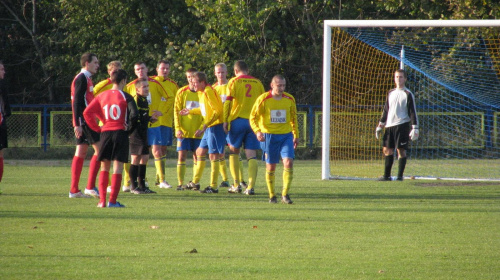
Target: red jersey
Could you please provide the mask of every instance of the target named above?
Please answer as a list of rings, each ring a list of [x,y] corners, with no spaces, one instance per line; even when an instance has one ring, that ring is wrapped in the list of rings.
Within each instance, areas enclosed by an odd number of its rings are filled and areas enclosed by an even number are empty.
[[[80,73],[76,75],[71,85],[71,95],[73,119],[73,126],[80,126],[84,124],[83,112],[90,103],[94,98],[93,91],[93,84],[91,78],[91,73],[86,70],[82,69]]]
[[[128,94],[119,90],[107,90],[98,95],[88,106],[85,110],[83,114],[88,126],[93,130],[97,132],[120,130],[132,130],[135,128],[137,120],[137,107],[133,98]],[[103,124],[102,128],[98,126],[95,120],[96,116]]]

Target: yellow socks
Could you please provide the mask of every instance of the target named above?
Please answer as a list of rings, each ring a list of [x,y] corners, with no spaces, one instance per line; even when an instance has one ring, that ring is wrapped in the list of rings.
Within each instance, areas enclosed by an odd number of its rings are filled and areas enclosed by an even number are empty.
[[[257,176],[257,170],[258,166],[256,158],[252,158],[248,160],[248,176],[249,174],[248,189],[249,189],[253,188],[255,184]]]
[[[234,186],[238,186],[240,182],[241,179],[239,171],[239,155],[237,154],[230,154],[229,157],[229,166],[231,174],[234,179]]]
[[[286,196],[288,193],[289,188],[290,188],[293,177],[293,169],[284,168],[283,173],[283,187],[282,196]]]
[[[270,199],[271,198],[275,196],[274,188],[275,180],[275,171],[272,171],[266,170],[266,181],[268,189]]]
[[[228,177],[227,172],[226,162],[224,158],[223,158],[219,160],[219,171],[221,175],[223,181],[228,181]]]
[[[197,165],[193,178],[193,183],[199,183],[200,180],[204,169],[206,164],[206,156],[199,156],[197,159]]]
[[[130,185],[131,183],[129,171],[131,164],[129,163],[124,163],[123,174],[123,185]],[[110,173],[112,173],[111,171]]]
[[[211,160],[211,169],[210,186],[214,189],[218,188],[217,187],[217,181],[219,173],[220,160],[218,159],[216,160]]]
[[[185,161],[178,161],[177,166],[177,173],[178,183],[179,185],[183,185],[184,183],[184,179],[186,171],[186,168]]]
[[[158,183],[165,181],[164,174],[164,165],[163,158],[155,158],[154,161],[156,169],[156,178],[157,176]]]

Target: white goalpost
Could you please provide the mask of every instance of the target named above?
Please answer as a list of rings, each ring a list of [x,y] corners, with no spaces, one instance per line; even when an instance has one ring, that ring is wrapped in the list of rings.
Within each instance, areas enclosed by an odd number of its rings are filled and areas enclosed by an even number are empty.
[[[425,167],[408,170],[412,178],[466,179],[475,180],[500,180],[500,171],[494,171],[483,178],[467,174],[456,176],[453,169],[460,165],[466,170],[479,159],[488,161],[486,168],[499,168],[500,146],[500,38],[496,38],[500,20],[324,20],[322,126],[315,129],[322,129],[322,179],[342,178],[371,179],[374,174],[362,175],[357,171],[332,174],[332,161],[348,161],[359,160],[361,169],[362,163],[376,160],[382,149],[380,142],[376,141],[374,135],[387,87],[393,86],[392,73],[399,67],[411,72],[411,84],[409,88],[420,101],[418,113],[425,124],[420,140],[412,145],[411,160],[417,163],[433,160],[448,165],[451,171],[440,174],[431,167]],[[468,28],[489,29],[487,35]],[[348,141],[337,135],[353,136],[356,140]],[[354,49],[354,44],[361,46],[358,53],[347,53]],[[353,78],[369,75],[364,82]],[[381,176],[383,167],[380,160],[377,167]],[[468,131],[455,132],[462,127]],[[377,53],[377,57],[371,55],[368,51]],[[343,89],[352,83],[352,89]],[[336,40],[332,35],[345,38]],[[475,78],[476,71],[482,78]],[[379,82],[380,86],[368,85]],[[493,34],[495,38],[484,37]],[[338,124],[344,122],[346,126]],[[353,130],[344,130],[348,127]]]

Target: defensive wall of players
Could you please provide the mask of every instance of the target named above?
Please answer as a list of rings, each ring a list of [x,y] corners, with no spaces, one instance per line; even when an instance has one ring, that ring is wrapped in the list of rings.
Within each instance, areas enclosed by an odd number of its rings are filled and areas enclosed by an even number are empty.
[[[483,111],[469,112],[434,112],[425,108],[418,108],[421,126],[423,130],[422,134],[427,136],[420,139],[419,148],[426,148],[430,149],[441,148],[484,149],[500,146],[500,112],[485,107]],[[9,147],[39,147],[46,151],[51,147],[74,146],[74,133],[71,124],[71,108],[69,104],[57,105],[50,104],[46,105],[25,105],[13,104],[12,108],[13,112],[9,119],[8,125],[9,141]],[[297,104],[300,139],[300,147],[316,148],[321,146],[322,113],[320,105],[303,105]],[[366,136],[355,144],[367,147],[379,148],[380,146],[373,135],[373,126],[377,123],[380,113],[374,109],[374,113],[338,112],[331,112],[331,118],[333,127],[336,123],[363,123],[367,125],[356,125],[362,130],[361,134]],[[469,143],[463,143],[458,147],[453,143],[449,143],[446,139],[442,139],[443,129],[453,130],[454,128],[445,125],[448,118],[462,118],[464,123],[472,127],[474,132],[470,137]],[[354,144],[347,140],[337,141],[331,141],[340,147],[349,146]],[[331,138],[340,137],[347,138],[342,136],[342,128],[335,128],[331,129],[340,133],[332,133]],[[426,123],[433,123],[427,127]]]

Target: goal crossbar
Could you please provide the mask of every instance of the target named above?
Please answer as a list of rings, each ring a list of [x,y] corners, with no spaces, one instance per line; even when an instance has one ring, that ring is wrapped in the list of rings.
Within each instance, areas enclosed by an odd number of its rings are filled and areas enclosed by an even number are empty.
[[[331,63],[331,38],[331,29],[341,27],[356,27],[360,28],[365,27],[449,27],[500,27],[500,20],[483,20],[478,20],[324,20],[324,38],[323,61],[323,103],[322,126],[322,179],[326,180],[330,179],[330,132],[329,128],[330,120],[330,113],[331,109],[330,104],[331,93],[330,88],[331,79],[330,75]]]

